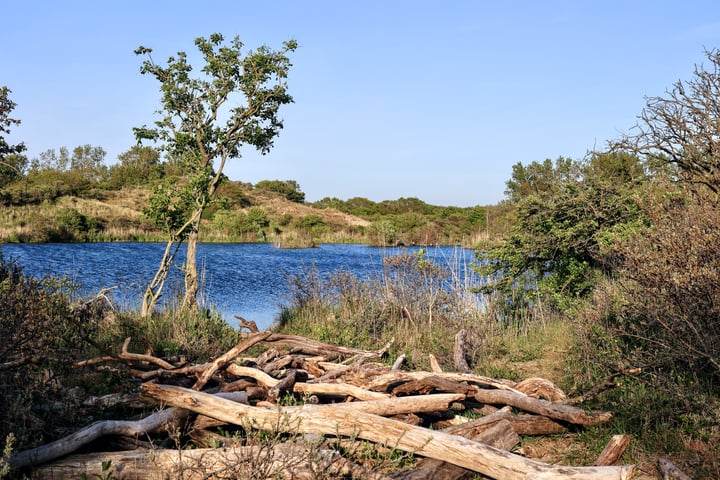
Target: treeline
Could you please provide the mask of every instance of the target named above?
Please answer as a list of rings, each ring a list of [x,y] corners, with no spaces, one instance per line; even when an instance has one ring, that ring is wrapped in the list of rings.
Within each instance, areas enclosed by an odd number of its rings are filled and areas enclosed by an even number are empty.
[[[83,145],[70,150],[66,147],[48,150],[30,160],[21,153],[7,155],[0,169],[0,204],[5,208],[0,218],[0,242],[26,242],[122,240],[158,240],[162,237],[160,228],[151,220],[153,207],[150,196],[158,190],[187,181],[177,160],[162,158],[160,151],[148,146],[134,146],[118,156],[116,164],[107,165],[105,151],[101,146]],[[255,184],[231,181],[226,177],[218,189],[218,197],[203,214],[203,241],[276,242],[288,246],[309,246],[320,243],[353,242],[386,245],[476,244],[490,237],[486,218],[501,207],[473,207],[433,206],[413,197],[377,202],[358,197],[345,200],[328,198],[308,204],[299,183],[294,180],[263,180]],[[364,220],[359,222],[330,213],[336,211]],[[282,209],[277,204],[278,200],[287,202]]]

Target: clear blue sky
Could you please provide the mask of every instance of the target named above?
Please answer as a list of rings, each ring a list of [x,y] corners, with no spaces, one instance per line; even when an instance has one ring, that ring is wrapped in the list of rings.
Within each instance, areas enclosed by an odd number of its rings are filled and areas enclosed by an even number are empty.
[[[22,121],[9,140],[26,142],[31,159],[47,149],[88,144],[105,148],[109,164],[134,144],[132,127],[151,123],[158,105],[159,87],[153,78],[139,74],[141,59],[132,53],[140,45],[153,48],[156,62],[180,51],[195,54],[194,38],[218,32],[230,38],[238,34],[248,47],[280,47],[282,41],[293,38],[299,42],[288,84],[296,102],[283,110],[285,127],[269,156],[260,156],[248,149],[225,170],[231,179],[255,183],[264,179],[296,179],[310,202],[328,196],[346,199],[358,196],[377,201],[415,196],[431,204],[465,206],[495,204],[500,201],[513,164],[562,157],[580,158],[632,127],[648,96],[662,95],[677,80],[691,78],[694,66],[704,60],[703,50],[720,47],[720,4],[717,0],[680,2],[660,0],[540,1],[301,1],[297,0],[253,1],[67,1],[3,0],[0,36],[0,84],[12,89],[11,99],[18,104],[12,116]]]

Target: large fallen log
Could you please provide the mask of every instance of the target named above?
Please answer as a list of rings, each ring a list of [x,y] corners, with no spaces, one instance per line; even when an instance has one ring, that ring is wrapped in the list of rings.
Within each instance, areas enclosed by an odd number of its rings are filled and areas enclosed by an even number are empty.
[[[177,424],[187,418],[190,412],[186,409],[172,408],[157,412],[140,420],[130,421],[107,420],[94,423],[89,426],[53,442],[31,449],[20,452],[10,457],[9,462],[11,467],[20,468],[42,464],[71,453],[103,436],[110,435],[118,435],[130,437],[136,437],[150,433],[163,430]],[[231,402],[246,401],[246,394],[242,392],[217,394]]]
[[[294,353],[301,352],[313,355],[323,356],[327,359],[335,359],[341,357],[376,358],[380,358],[385,354],[392,344],[392,340],[382,348],[376,351],[370,351],[328,344],[300,336],[274,333],[265,339],[262,343],[289,346]]]
[[[556,420],[564,421],[579,425],[595,425],[609,422],[612,418],[611,412],[588,412],[579,408],[564,404],[556,404],[545,400],[533,398],[521,393],[503,390],[479,389],[473,397],[479,402],[489,404],[509,405],[532,413],[543,415]]]
[[[445,372],[409,372],[397,370],[389,370],[385,369],[383,372],[368,379],[363,379],[355,378],[355,383],[369,390],[378,391],[386,391],[391,388],[410,381],[421,381],[431,377],[436,377],[455,382],[473,384],[487,387],[487,386],[502,390],[517,391],[505,383],[488,377],[470,374],[464,374]]]
[[[571,467],[552,465],[532,460],[451,434],[410,425],[376,415],[363,412],[351,407],[365,402],[334,405],[306,405],[294,409],[282,408],[268,410],[236,403],[181,387],[144,384],[140,393],[146,398],[162,403],[191,410],[233,424],[277,431],[278,428],[285,428],[290,434],[311,433],[327,435],[347,435],[379,443],[422,456],[439,459],[483,474],[499,480],[513,480],[521,477],[531,480],[554,479],[589,480],[623,480],[631,477],[635,466],[613,467]]]
[[[72,478],[114,478],[126,480],[205,480],[209,478],[246,478],[276,480],[310,480],[320,477],[319,473],[335,475],[339,478],[348,475],[369,480],[390,480],[386,476],[365,470],[341,457],[337,452],[316,448],[311,444],[277,443],[273,449],[261,446],[237,446],[219,449],[170,450],[166,449],[136,450],[125,452],[105,452],[70,456],[33,470],[32,479],[61,480]]]
[[[460,435],[471,440],[503,450],[510,450],[521,441],[509,421],[496,413],[502,413],[499,411],[494,414],[463,424],[449,427],[442,431],[456,435]],[[393,475],[394,480],[459,480],[465,478],[471,478],[474,472],[438,459],[424,458],[419,461],[416,468]]]

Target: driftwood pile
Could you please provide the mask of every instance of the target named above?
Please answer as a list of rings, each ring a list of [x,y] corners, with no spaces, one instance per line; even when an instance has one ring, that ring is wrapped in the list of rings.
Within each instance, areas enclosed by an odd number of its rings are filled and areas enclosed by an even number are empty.
[[[106,477],[127,479],[272,478],[467,479],[477,472],[494,479],[546,479],[607,480],[632,478],[634,466],[615,466],[630,438],[622,435],[614,437],[593,466],[575,467],[546,464],[511,452],[519,444],[519,435],[543,435],[563,432],[574,425],[585,426],[608,422],[612,413],[582,410],[551,382],[536,377],[516,383],[465,373],[442,372],[434,361],[432,372],[402,371],[402,356],[391,368],[372,361],[385,354],[389,345],[379,351],[367,351],[320,343],[301,337],[251,330],[236,347],[209,363],[197,365],[161,359],[148,352],[141,354],[128,352],[129,338],[117,355],[88,360],[83,365],[122,361],[131,367],[133,376],[142,381],[139,394],[104,397],[97,402],[144,402],[161,406],[155,413],[137,421],[101,421],[56,442],[16,454],[9,460],[14,467],[31,467],[34,478]],[[411,469],[392,473],[372,472],[342,456],[364,441],[420,458]],[[201,448],[188,449],[160,448],[152,441],[159,433],[186,431]],[[265,432],[272,445],[218,435],[217,427],[239,426],[246,432]],[[108,436],[125,440],[125,451],[72,454]],[[241,358],[241,354],[257,343],[268,348],[257,358]],[[456,354],[458,369],[465,370],[461,354]]]

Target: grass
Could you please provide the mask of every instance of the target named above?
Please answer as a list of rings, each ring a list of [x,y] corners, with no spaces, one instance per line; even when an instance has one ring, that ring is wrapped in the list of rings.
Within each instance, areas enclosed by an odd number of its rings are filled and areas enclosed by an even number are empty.
[[[374,349],[394,339],[391,355],[406,354],[411,367],[429,368],[427,354],[433,353],[445,368],[452,369],[453,339],[460,329],[467,329],[471,334],[468,339],[469,353],[473,358],[478,354],[487,317],[478,308],[478,298],[459,281],[463,276],[455,274],[447,267],[429,261],[421,250],[418,254],[404,254],[384,258],[383,273],[363,282],[343,270],[324,277],[311,268],[296,276],[289,278],[289,305],[281,314],[279,328],[288,333],[310,336],[319,340],[370,349]]]

